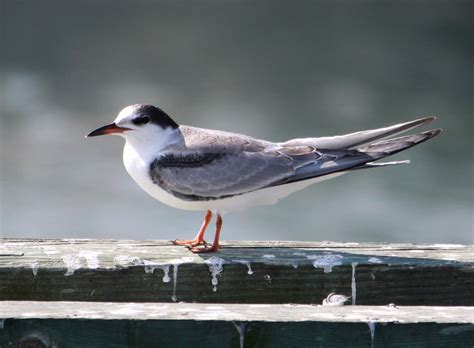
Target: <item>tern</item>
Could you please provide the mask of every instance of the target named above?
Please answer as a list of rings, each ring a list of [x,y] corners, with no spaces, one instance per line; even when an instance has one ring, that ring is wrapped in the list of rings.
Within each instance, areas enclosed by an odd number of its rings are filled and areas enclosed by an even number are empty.
[[[284,142],[273,142],[233,133],[180,125],[161,109],[152,105],[136,104],[125,107],[112,123],[92,131],[86,137],[110,134],[124,137],[123,161],[127,171],[140,188],[156,199],[172,207],[194,211],[205,211],[205,219],[195,238],[191,240],[175,240],[174,244],[188,246],[194,253],[219,251],[219,241],[222,223],[222,214],[258,205],[272,204],[293,193],[316,183],[339,176],[347,172],[410,162],[400,161],[380,163],[376,161],[409,148],[432,138],[440,133],[441,129],[430,130],[418,134],[394,137],[401,133],[431,122],[435,117],[427,117],[388,127],[329,137],[292,139]],[[204,241],[204,234],[212,218],[213,213],[217,214],[215,236],[211,246]]]

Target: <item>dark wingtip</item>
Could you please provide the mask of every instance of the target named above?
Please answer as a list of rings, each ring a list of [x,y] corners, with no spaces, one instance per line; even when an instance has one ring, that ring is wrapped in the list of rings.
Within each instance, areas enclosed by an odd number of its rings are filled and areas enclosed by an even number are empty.
[[[443,132],[443,129],[439,128],[437,129],[435,129],[422,132],[421,134],[426,135],[427,135],[427,139],[433,138],[434,137],[438,135],[442,132]]]
[[[414,121],[414,123],[418,125],[422,125],[427,124],[433,121],[438,117],[435,116],[425,116],[427,117],[423,117]]]

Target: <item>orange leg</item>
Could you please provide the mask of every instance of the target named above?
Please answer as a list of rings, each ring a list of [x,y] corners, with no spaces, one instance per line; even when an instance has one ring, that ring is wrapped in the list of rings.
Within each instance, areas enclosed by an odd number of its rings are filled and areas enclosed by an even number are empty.
[[[196,253],[217,252],[220,248],[219,242],[220,234],[221,229],[223,220],[220,214],[217,214],[216,227],[215,235],[214,240],[212,246],[205,246],[200,248],[198,247],[193,247],[189,249],[194,253]]]
[[[204,221],[198,233],[194,239],[192,240],[177,240],[173,241],[174,246],[175,245],[179,245],[195,247],[199,245],[207,244],[204,240],[204,234],[212,218],[212,213],[209,209],[206,213]]]

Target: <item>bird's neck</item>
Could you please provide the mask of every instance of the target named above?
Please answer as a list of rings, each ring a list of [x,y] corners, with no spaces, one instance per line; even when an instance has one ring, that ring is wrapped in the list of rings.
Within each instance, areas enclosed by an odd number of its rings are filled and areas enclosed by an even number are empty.
[[[159,134],[141,137],[135,136],[130,136],[126,137],[126,142],[125,146],[133,149],[136,154],[146,163],[150,162],[160,155],[162,152],[171,147],[180,147],[184,145],[184,138],[179,128],[177,129],[168,128],[163,130]]]

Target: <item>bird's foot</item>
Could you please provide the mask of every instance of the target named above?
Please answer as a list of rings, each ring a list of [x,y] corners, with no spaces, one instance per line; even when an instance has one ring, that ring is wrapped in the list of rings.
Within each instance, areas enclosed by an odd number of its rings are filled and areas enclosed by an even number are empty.
[[[203,247],[196,247],[198,246],[193,247],[189,247],[190,251],[194,253],[200,253],[217,252],[220,248],[220,246],[218,245],[214,245],[210,246],[206,245]]]
[[[200,245],[207,245],[207,242],[204,240],[195,239],[191,240],[175,240],[171,242],[175,245],[191,247],[196,247]]]

